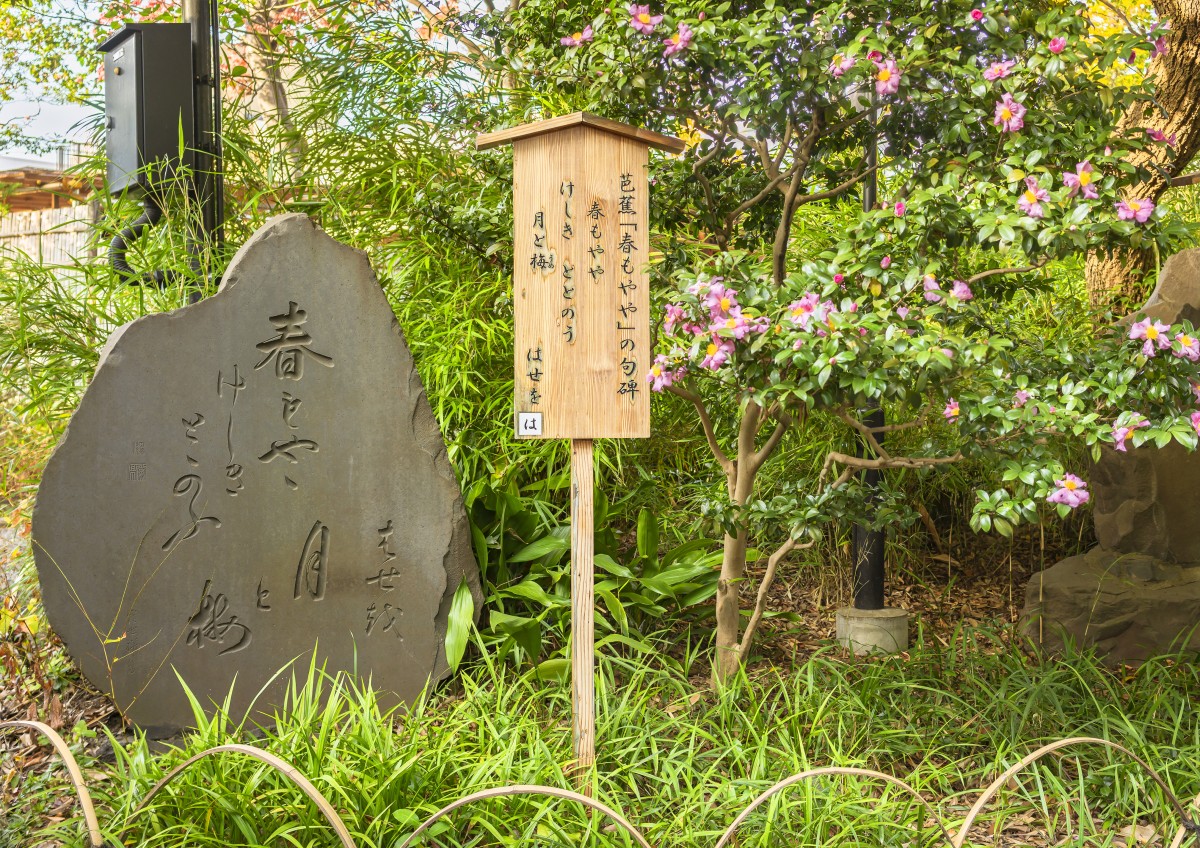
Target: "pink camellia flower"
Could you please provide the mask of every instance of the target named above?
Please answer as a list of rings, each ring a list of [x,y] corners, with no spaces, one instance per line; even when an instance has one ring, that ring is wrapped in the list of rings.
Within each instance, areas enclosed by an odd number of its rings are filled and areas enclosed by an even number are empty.
[[[983,72],[984,79],[991,81],[1004,78],[1010,75],[1012,69],[1016,63],[1015,61],[1001,61],[991,63],[987,69]]]
[[[661,354],[656,356],[653,364],[647,376],[647,380],[651,385],[651,389],[656,392],[661,392],[673,383],[676,378],[676,372],[667,369],[669,362],[667,357]]]
[[[898,91],[901,74],[896,63],[892,58],[877,64],[876,78],[876,91],[879,96],[885,96],[894,94]]]
[[[819,321],[821,317],[817,314],[820,307],[819,296],[814,292],[808,292],[789,306],[789,320],[807,330],[811,319],[816,315]]]
[[[591,25],[587,25],[580,31],[576,32],[572,35],[561,38],[560,42],[563,46],[576,47],[581,46],[584,42],[589,42],[593,40],[593,30]]]
[[[1073,197],[1081,192],[1086,199],[1097,199],[1099,195],[1094,182],[1095,175],[1093,167],[1089,161],[1077,163],[1076,173],[1064,173],[1062,177],[1065,186],[1071,189],[1069,196]]]
[[[1026,107],[1014,100],[1011,94],[1006,92],[995,106],[994,125],[1001,128],[1002,132],[1016,132],[1024,128],[1024,117],[1027,111]]]
[[[1124,426],[1113,426],[1112,434],[1114,441],[1114,447],[1116,451],[1126,452],[1126,439],[1137,429],[1151,426],[1150,422],[1143,417],[1131,422]]]
[[[1073,509],[1087,502],[1090,496],[1086,488],[1087,483],[1077,476],[1067,473],[1062,479],[1055,481],[1055,485],[1059,487],[1046,498],[1049,503],[1063,504]]]
[[[770,327],[771,323],[769,318],[766,316],[760,316],[760,317],[749,320],[749,325],[752,330],[760,334],[766,333]]]
[[[842,76],[855,65],[855,60],[851,57],[839,53],[835,55],[828,68],[829,73],[836,78]]]
[[[1155,209],[1154,203],[1147,198],[1121,201],[1115,205],[1119,220],[1133,220],[1139,223],[1145,223]]]
[[[960,408],[958,403],[954,398],[950,398],[947,403],[944,409],[943,414],[947,421],[951,421],[952,422],[958,420],[960,413]]]
[[[630,21],[630,26],[642,34],[649,35],[653,34],[655,27],[662,21],[663,15],[650,15],[649,5],[642,5],[632,4],[629,7]]]
[[[1193,362],[1200,361],[1200,339],[1185,333],[1178,333],[1173,340],[1180,346],[1176,349],[1172,349],[1175,355],[1189,360]]]
[[[875,63],[879,63],[882,59],[883,55],[880,51],[876,50],[871,50],[867,55],[867,59]]]
[[[942,299],[935,275],[925,275],[923,279],[924,297],[926,301],[933,303],[940,302]]]
[[[973,299],[973,293],[967,283],[962,280],[955,280],[950,293],[951,296],[961,301],[965,301]]]
[[[710,310],[710,316],[713,321],[722,321],[730,317],[736,317],[741,314],[741,308],[736,299],[737,291],[726,287],[721,283],[715,281],[709,288],[708,292],[702,300],[702,305]]]
[[[724,365],[735,348],[732,340],[713,339],[705,349],[705,355],[701,362],[700,367],[715,371]]]
[[[1025,390],[1018,390],[1014,396],[1014,408],[1022,408],[1031,396],[1029,392]]]
[[[1161,35],[1152,42],[1152,46],[1150,52],[1150,57],[1152,60],[1160,55],[1164,56],[1168,54],[1168,47],[1165,35]]]
[[[890,255],[886,255],[881,259],[880,264],[881,268],[885,270],[890,267],[892,261]]]
[[[1026,189],[1022,193],[1017,204],[1019,209],[1031,218],[1040,219],[1044,217],[1044,212],[1041,202],[1049,198],[1048,191],[1039,186],[1036,178],[1031,176],[1025,178]]]
[[[896,308],[896,314],[901,320],[905,320],[910,312],[909,307],[902,305]]]
[[[677,324],[681,324],[685,318],[685,311],[682,305],[671,303],[666,306],[665,311],[665,315],[663,327],[667,333],[671,333]]]
[[[905,214],[907,209],[906,204],[903,200],[899,200],[894,205],[893,210],[896,217],[903,217]]]
[[[680,21],[677,31],[663,42],[666,46],[663,54],[664,58],[668,58],[687,49],[691,44],[694,34],[692,30],[684,23]]]
[[[1200,382],[1194,382],[1190,384],[1197,403],[1200,403]]]
[[[1200,411],[1196,411],[1191,414],[1190,419],[1192,425],[1197,434],[1200,435]]]
[[[1162,130],[1155,128],[1148,128],[1145,133],[1151,140],[1162,143],[1165,142],[1173,146],[1173,137],[1169,140],[1167,135]]]
[[[970,13],[970,17],[972,21],[977,22],[982,21],[985,16],[983,11],[978,8],[974,8]]]
[[[1169,330],[1169,325],[1147,318],[1130,326],[1129,340],[1144,340],[1142,355],[1149,357],[1154,357],[1157,350],[1169,348],[1171,343],[1166,334]]]
[[[1065,48],[1066,44],[1066,37],[1055,37],[1050,40],[1048,47],[1053,54],[1061,54]]]
[[[834,283],[840,285],[844,284],[844,275],[840,273],[835,273],[832,278]]]
[[[730,334],[734,339],[741,340],[745,338],[753,328],[752,324],[741,314],[737,314],[729,317],[722,321],[715,322],[709,329],[715,334],[723,331]]]

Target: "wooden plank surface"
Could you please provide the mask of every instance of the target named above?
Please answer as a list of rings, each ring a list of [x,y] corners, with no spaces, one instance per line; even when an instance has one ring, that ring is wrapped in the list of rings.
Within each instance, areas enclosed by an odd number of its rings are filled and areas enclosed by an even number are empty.
[[[571,448],[571,548],[572,578],[572,630],[571,653],[572,675],[573,732],[576,769],[584,774],[595,762],[594,626],[593,443],[589,440],[573,440]]]
[[[644,380],[651,364],[648,264],[648,148],[642,142],[579,124],[553,133],[518,139],[514,144],[514,237],[515,405],[518,438],[647,438],[650,434],[649,393]]]
[[[609,133],[639,141],[648,146],[674,153],[681,153],[687,146],[680,139],[607,119],[587,112],[578,112],[477,136],[476,149],[484,150],[514,142],[519,139],[528,138],[579,125],[591,126]]]

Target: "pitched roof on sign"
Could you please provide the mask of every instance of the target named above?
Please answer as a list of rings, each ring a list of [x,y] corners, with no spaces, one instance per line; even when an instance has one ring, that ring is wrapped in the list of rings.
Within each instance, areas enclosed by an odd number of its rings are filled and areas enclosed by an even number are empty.
[[[597,116],[587,112],[578,112],[567,115],[476,136],[476,147],[481,150],[500,146],[520,139],[532,137],[582,125],[642,142],[648,146],[673,153],[681,153],[687,147],[682,140]]]

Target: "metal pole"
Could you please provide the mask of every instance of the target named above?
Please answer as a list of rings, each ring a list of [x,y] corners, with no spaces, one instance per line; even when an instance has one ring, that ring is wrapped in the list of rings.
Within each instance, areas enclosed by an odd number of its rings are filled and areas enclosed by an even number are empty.
[[[880,610],[884,608],[884,532],[854,525],[852,536],[854,607],[863,610]],[[869,117],[872,131],[867,141],[865,153],[867,166],[873,170],[863,182],[863,209],[866,213],[875,207],[877,192],[877,173],[878,139],[875,131],[877,119],[876,97],[873,91]],[[884,412],[878,401],[872,401],[866,409],[863,423],[872,428],[884,427],[885,422]],[[877,489],[880,481],[880,470],[870,469],[862,471],[862,479],[867,489]],[[856,455],[863,457],[872,454],[864,438],[860,438],[856,446]],[[882,444],[883,434],[878,432],[875,437]]]
[[[219,246],[222,239],[223,213],[223,181],[220,139],[221,129],[220,62],[217,0],[183,0],[183,18],[191,27],[191,35],[195,92],[195,195],[200,208],[199,242]]]

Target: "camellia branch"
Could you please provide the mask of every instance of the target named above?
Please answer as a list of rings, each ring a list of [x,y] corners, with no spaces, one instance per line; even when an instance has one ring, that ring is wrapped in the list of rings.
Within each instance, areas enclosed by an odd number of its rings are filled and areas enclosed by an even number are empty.
[[[703,400],[699,395],[691,391],[675,385],[670,385],[665,387],[668,391],[692,403],[700,418],[706,439],[711,450],[723,471],[730,480],[734,479],[736,472],[735,466],[718,444],[713,423],[711,417]]]
[[[823,484],[831,468],[837,463],[847,467],[831,488],[835,488],[848,479],[847,474],[853,475],[855,469],[873,469],[902,468],[917,469],[955,463],[965,458],[961,452],[945,457],[904,457],[876,458],[858,457],[834,451],[828,453],[819,477],[819,484]]]
[[[779,564],[791,551],[810,548],[815,543],[811,541],[798,545],[794,539],[789,538],[769,558],[766,571],[758,587],[754,609],[738,646],[738,654],[740,662],[745,663],[752,643],[754,635],[764,614],[767,596],[775,578]]]
[[[965,281],[969,285],[987,278],[994,276],[1010,274],[1018,274],[1027,273],[1039,269],[1045,265],[1049,260],[1047,258],[1028,266],[991,269],[972,276]]]

